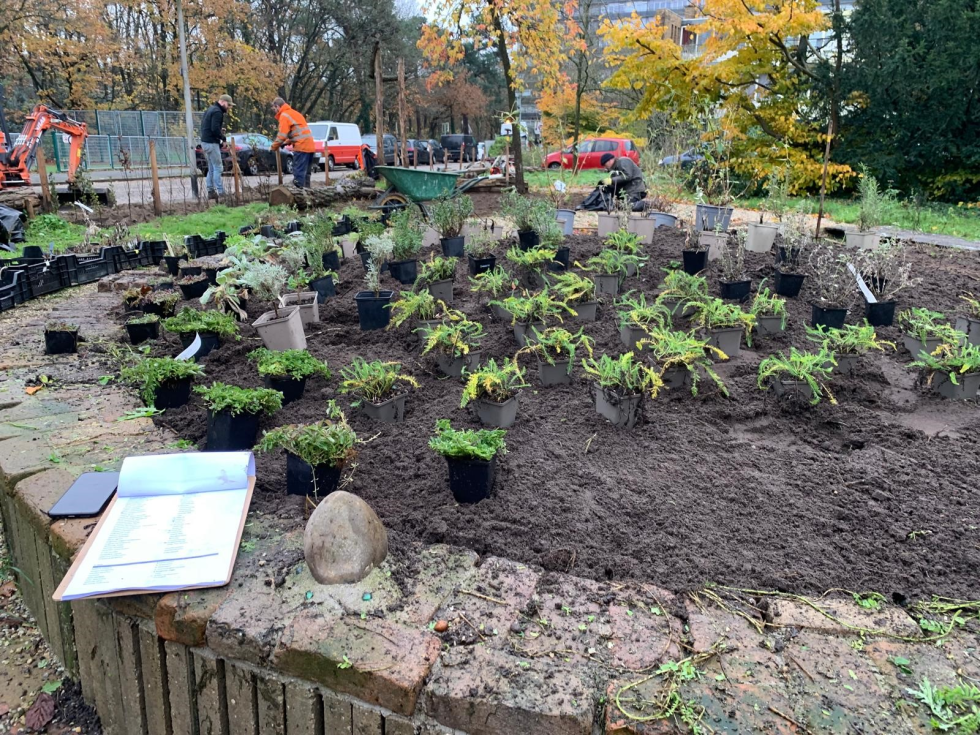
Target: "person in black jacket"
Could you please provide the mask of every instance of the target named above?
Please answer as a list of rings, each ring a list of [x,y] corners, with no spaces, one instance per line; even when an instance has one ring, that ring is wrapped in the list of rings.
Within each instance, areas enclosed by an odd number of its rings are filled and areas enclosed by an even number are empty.
[[[223,167],[221,152],[221,146],[225,141],[223,130],[223,121],[224,115],[234,104],[230,95],[224,94],[204,112],[201,124],[201,131],[202,151],[208,166],[206,181],[209,199],[216,199],[224,195],[222,179]]]

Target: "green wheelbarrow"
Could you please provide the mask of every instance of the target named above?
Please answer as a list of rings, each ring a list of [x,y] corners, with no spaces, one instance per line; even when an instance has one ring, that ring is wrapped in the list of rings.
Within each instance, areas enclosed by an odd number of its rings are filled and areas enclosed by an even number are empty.
[[[447,172],[420,170],[402,167],[386,166],[377,166],[376,169],[384,178],[389,186],[377,198],[371,208],[380,209],[387,213],[414,204],[418,206],[424,217],[428,220],[428,212],[425,207],[425,203],[436,199],[459,196],[489,177],[484,175],[458,183],[458,178],[462,172]]]

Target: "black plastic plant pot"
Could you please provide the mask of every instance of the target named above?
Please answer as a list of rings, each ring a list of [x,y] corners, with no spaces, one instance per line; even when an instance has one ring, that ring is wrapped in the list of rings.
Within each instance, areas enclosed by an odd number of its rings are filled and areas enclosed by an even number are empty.
[[[403,285],[411,285],[417,280],[417,260],[413,259],[399,261],[393,261],[388,264],[391,275]]]
[[[237,415],[232,415],[231,411],[220,411],[216,412],[208,410],[206,441],[206,451],[239,451],[250,450],[255,444],[259,423],[259,415],[244,412]]]
[[[273,225],[262,225],[260,228],[260,236],[267,238],[275,238],[278,234]]]
[[[43,248],[40,246],[25,246],[23,250],[23,259],[28,260],[28,259],[37,260],[43,260],[44,258]]]
[[[612,423],[615,427],[630,429],[634,427],[638,418],[642,394],[622,396],[596,385],[595,411]]]
[[[544,386],[549,386],[567,384],[571,383],[571,374],[568,360],[561,361],[557,360],[554,365],[538,359],[538,374],[540,383]]]
[[[682,250],[683,264],[683,268],[686,273],[690,275],[696,275],[704,271],[707,266],[708,251]]]
[[[335,249],[330,252],[322,254],[322,265],[324,269],[329,270],[338,271],[340,268],[340,259],[339,254]]]
[[[134,345],[140,344],[145,341],[158,338],[159,334],[159,322],[127,324],[126,329],[131,342]]]
[[[751,287],[751,280],[744,280],[742,281],[720,281],[720,287],[721,297],[725,299],[743,301],[750,295]]]
[[[490,497],[494,482],[496,465],[496,457],[489,461],[479,460],[464,460],[447,457],[450,490],[457,503],[464,504],[473,504]]]
[[[289,234],[302,231],[302,223],[299,221],[292,221],[287,223],[285,227],[285,233]]]
[[[528,230],[524,231],[517,231],[518,239],[520,248],[525,251],[536,248],[540,245],[540,238],[538,233],[533,230]]]
[[[294,495],[324,497],[337,489],[341,476],[342,468],[323,465],[312,466],[292,453],[287,452],[286,473],[286,495]]]
[[[204,272],[210,285],[217,285],[217,276],[218,268],[204,268]]]
[[[183,258],[183,256],[164,256],[163,260],[168,271],[173,276],[177,276],[179,272],[179,263]]]
[[[179,268],[181,277],[197,276],[202,275],[203,271],[203,266],[194,266],[186,265]]]
[[[464,254],[464,235],[451,238],[440,238],[443,255],[446,257],[452,257],[461,258]]]
[[[182,407],[189,402],[191,391],[191,377],[171,381],[167,381],[158,386],[155,392],[154,406],[158,409],[170,409]]]
[[[871,326],[878,327],[887,327],[893,325],[895,315],[896,301],[888,301],[886,302],[866,303],[865,312],[865,316]]]
[[[806,276],[802,274],[785,273],[777,269],[774,278],[774,292],[779,295],[790,298],[794,298],[798,296]]]
[[[304,393],[306,384],[306,378],[295,378],[288,376],[264,376],[264,385],[268,388],[282,393],[283,397],[283,406],[295,401],[301,399]]]
[[[823,307],[813,302],[811,305],[811,326],[815,328],[822,326],[835,329],[843,329],[848,311],[846,308],[828,307]]]
[[[199,299],[207,290],[209,286],[208,280],[205,278],[189,284],[178,284],[182,294],[185,300]]]
[[[201,346],[195,355],[195,359],[200,359],[207,356],[214,350],[220,347],[220,338],[216,333],[208,332],[200,332]],[[179,336],[182,346],[186,349],[193,343],[196,333],[192,332],[182,332]]]
[[[328,298],[336,295],[336,285],[333,280],[333,276],[327,276],[310,281],[309,288],[318,294],[318,300],[321,304]]]
[[[468,256],[469,272],[471,276],[476,276],[480,274],[494,269],[496,262],[496,256],[492,255],[481,258],[475,258],[471,255]]]
[[[370,253],[364,250],[359,250],[358,253],[365,271],[367,270],[370,259]],[[386,272],[390,270],[388,261],[382,264],[380,271],[382,273]]]
[[[239,234],[245,236],[254,233],[255,229],[255,225],[246,225],[239,228]]]
[[[335,224],[332,230],[332,236],[339,237],[347,235],[351,233],[351,223],[349,218],[345,215],[339,223]]]
[[[174,282],[171,278],[171,280],[162,280],[156,283],[153,287],[153,291],[161,291],[172,290],[174,287]]]
[[[558,248],[556,256],[553,262],[549,263],[548,267],[549,271],[556,272],[563,272],[567,270],[569,266],[570,252],[570,248],[566,246]]]
[[[78,331],[53,331],[45,330],[44,334],[45,338],[45,352],[49,355],[77,353]]]
[[[394,295],[394,291],[380,291],[377,297],[373,291],[362,291],[355,294],[355,301],[357,305],[360,327],[362,331],[368,331],[385,328],[390,320],[390,309],[387,307]]]
[[[404,419],[405,407],[408,395],[407,393],[403,393],[380,403],[375,403],[365,400],[362,402],[361,409],[366,416],[372,419],[386,423],[401,423]]]

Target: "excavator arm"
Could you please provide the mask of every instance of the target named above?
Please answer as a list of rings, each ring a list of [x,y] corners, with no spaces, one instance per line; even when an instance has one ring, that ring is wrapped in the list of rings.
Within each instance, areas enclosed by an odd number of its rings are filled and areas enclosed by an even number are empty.
[[[7,152],[4,146],[0,146],[0,187],[21,185],[30,186],[30,168],[34,165],[37,148],[45,131],[50,129],[66,133],[70,138],[70,157],[68,165],[68,184],[73,184],[78,168],[81,163],[85,140],[87,136],[87,127],[85,123],[76,121],[59,112],[42,105],[37,105],[28,116],[22,133],[18,141]]]

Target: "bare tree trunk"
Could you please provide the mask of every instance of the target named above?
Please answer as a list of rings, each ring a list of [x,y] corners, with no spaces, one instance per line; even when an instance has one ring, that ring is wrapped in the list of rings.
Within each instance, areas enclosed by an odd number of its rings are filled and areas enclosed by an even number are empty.
[[[515,84],[509,54],[506,43],[506,37],[499,14],[494,12],[493,21],[497,38],[497,47],[507,85],[508,105],[515,117],[512,123],[512,145],[514,149],[514,161],[515,187],[518,192],[527,193],[527,187],[524,178],[518,104]]]

